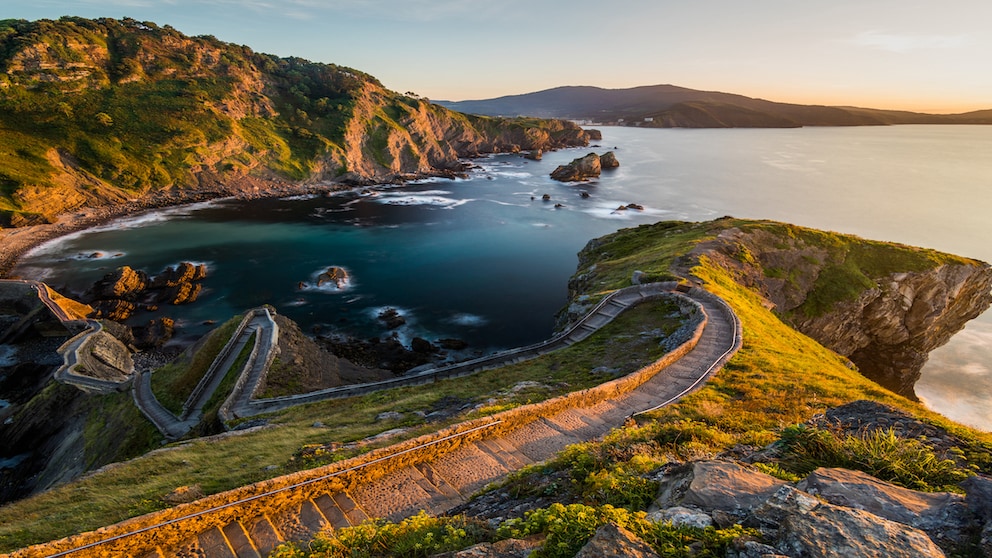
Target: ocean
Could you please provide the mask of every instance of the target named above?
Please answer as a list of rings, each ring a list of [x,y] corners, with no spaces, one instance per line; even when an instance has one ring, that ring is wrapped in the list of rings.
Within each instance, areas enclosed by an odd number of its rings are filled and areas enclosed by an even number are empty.
[[[70,293],[80,293],[106,273],[124,264],[153,274],[184,260],[208,265],[208,276],[198,303],[158,310],[177,319],[179,340],[186,343],[209,330],[208,321],[222,321],[250,307],[269,303],[312,333],[378,337],[392,334],[407,342],[417,335],[432,340],[454,337],[468,342],[470,355],[537,342],[552,333],[555,314],[566,302],[567,281],[577,266],[576,254],[589,239],[623,228],[661,220],[705,220],[723,216],[778,220],[877,239],[924,246],[992,262],[992,126],[894,126],[886,127],[708,130],[605,128],[597,146],[547,153],[539,163],[508,153],[477,159],[467,179],[426,181],[317,196],[248,201],[224,200],[155,212],[128,218],[46,244],[24,258],[15,273],[44,280]],[[916,390],[925,403],[950,418],[992,431],[992,316],[983,315],[932,355]],[[589,183],[573,185],[551,181],[548,175],[556,166],[591,151],[601,153],[614,150],[622,166]],[[318,275],[332,265],[345,268],[350,276],[347,286],[317,285]],[[387,331],[377,316],[386,308],[395,308],[407,321],[398,329]],[[643,205],[644,211],[615,209],[630,202]],[[144,323],[156,314],[140,313],[131,322]]]

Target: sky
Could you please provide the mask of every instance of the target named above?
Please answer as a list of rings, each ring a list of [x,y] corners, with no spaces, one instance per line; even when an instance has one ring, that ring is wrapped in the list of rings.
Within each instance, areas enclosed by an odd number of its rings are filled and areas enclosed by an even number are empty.
[[[0,18],[53,19],[63,16],[131,18],[171,26],[189,35],[207,34],[263,52],[349,66],[376,76],[388,88],[441,100],[480,99],[531,92],[564,85],[591,85],[613,89],[667,83],[695,89],[722,91],[784,102],[856,106],[948,113],[992,108],[992,31],[992,1],[983,0],[669,0],[215,0],[0,0]]]

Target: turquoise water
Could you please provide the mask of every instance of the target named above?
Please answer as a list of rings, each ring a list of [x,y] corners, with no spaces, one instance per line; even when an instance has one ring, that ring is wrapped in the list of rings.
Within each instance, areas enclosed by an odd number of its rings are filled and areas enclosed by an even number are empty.
[[[311,331],[369,336],[389,335],[374,317],[382,307],[395,307],[409,319],[396,333],[403,339],[456,337],[468,341],[475,352],[483,352],[539,341],[551,332],[554,314],[565,302],[567,280],[577,265],[576,253],[591,238],[628,226],[666,219],[704,220],[724,215],[770,219],[940,249],[992,262],[992,187],[992,126],[902,126],[871,128],[813,128],[778,130],[649,130],[604,127],[601,147],[549,153],[540,163],[509,154],[480,159],[468,180],[438,181],[323,197],[204,204],[130,219],[47,245],[26,258],[18,271],[78,293],[113,267],[126,264],[153,273],[181,261],[206,262],[210,271],[200,302],[166,311],[180,320],[182,338],[191,338],[208,329],[204,320],[222,320],[248,307],[269,303]],[[950,417],[992,430],[992,317],[981,317],[933,355],[916,390],[927,403]],[[593,183],[577,186],[552,182],[547,175],[556,166],[588,152],[615,148],[621,167]],[[346,268],[354,280],[343,290],[314,288],[315,276],[332,264]],[[645,211],[613,211],[627,202],[645,205]],[[103,258],[86,258],[95,251]]]

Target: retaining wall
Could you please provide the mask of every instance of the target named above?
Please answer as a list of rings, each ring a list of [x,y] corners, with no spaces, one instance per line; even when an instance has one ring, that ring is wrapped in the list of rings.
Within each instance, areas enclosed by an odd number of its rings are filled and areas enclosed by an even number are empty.
[[[372,482],[386,474],[454,450],[467,442],[500,435],[541,417],[554,414],[574,407],[589,406],[631,391],[686,354],[696,346],[708,321],[705,310],[697,301],[690,302],[703,316],[690,339],[657,361],[631,374],[588,389],[504,411],[494,415],[463,422],[433,433],[375,450],[341,462],[268,480],[209,496],[197,501],[135,518],[90,532],[16,551],[9,556],[20,558],[49,556],[104,557],[131,555],[141,556],[157,547],[166,549],[182,543],[192,534],[223,526],[240,518],[275,513],[291,505],[330,492],[344,491],[360,484]]]

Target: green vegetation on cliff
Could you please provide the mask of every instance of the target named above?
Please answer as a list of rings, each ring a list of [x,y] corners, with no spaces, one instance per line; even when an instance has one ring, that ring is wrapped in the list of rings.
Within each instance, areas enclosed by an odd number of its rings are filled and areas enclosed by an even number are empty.
[[[0,20],[0,225],[19,225],[47,220],[78,207],[113,204],[168,189],[237,190],[239,180],[254,179],[322,180],[349,173],[360,179],[387,179],[398,173],[435,174],[459,169],[457,157],[488,151],[585,144],[585,135],[577,126],[556,121],[511,121],[460,115],[422,99],[390,92],[372,76],[351,68],[255,53],[247,47],[224,43],[210,36],[188,37],[170,27],[132,20],[61,18],[56,21]]]
[[[635,269],[650,278],[691,277],[728,302],[743,322],[743,348],[700,390],[673,405],[637,419],[639,424],[616,430],[600,442],[572,446],[551,463],[527,469],[504,485],[518,494],[551,493],[584,505],[581,509],[557,505],[506,527],[524,532],[587,533],[589,518],[608,513],[642,521],[640,513],[655,487],[643,474],[666,462],[709,456],[737,448],[760,448],[776,442],[788,446],[783,459],[761,465],[767,471],[789,479],[815,465],[857,466],[875,474],[893,466],[901,472],[888,478],[921,489],[953,488],[955,480],[978,471],[992,474],[992,435],[963,427],[861,376],[849,361],[786,324],[742,273],[739,265],[757,257],[752,251],[726,249],[722,241],[739,239],[736,232],[765,234],[785,247],[797,236],[809,247],[844,249],[843,254],[875,253],[884,256],[882,262],[865,262],[856,269],[867,276],[888,271],[926,270],[948,262],[971,263],[953,256],[764,222],[726,219],[705,223],[668,222],[625,230],[591,242],[581,255],[580,269],[570,283],[574,300],[629,285]],[[352,442],[395,427],[407,427],[404,438],[436,430],[445,424],[598,383],[585,371],[600,364],[636,366],[631,357],[649,361],[657,356],[619,343],[632,332],[658,327],[655,310],[629,312],[585,342],[545,357],[473,376],[472,381],[456,380],[294,408],[270,416],[270,427],[212,440],[197,440],[147,456],[0,509],[0,551],[88,529],[163,506],[162,497],[176,487],[198,483],[207,494],[299,468],[342,459],[371,447],[310,451],[329,442]],[[859,400],[876,401],[904,411],[917,420],[946,429],[955,440],[951,464],[933,448],[914,440],[842,436],[800,426],[826,410]],[[469,402],[482,406],[438,423],[426,423],[413,412],[444,408],[446,402],[458,408]],[[727,541],[720,531],[678,534],[686,544],[697,540],[718,548]],[[381,523],[353,533],[403,538],[412,524],[385,528]],[[524,380],[538,381],[551,389],[533,387],[515,392],[505,389]],[[417,520],[418,529],[448,531],[441,523]],[[375,420],[384,410],[405,413],[399,420]],[[331,426],[315,428],[315,420]]]
[[[530,361],[472,375],[470,382],[463,378],[296,407],[266,416],[269,427],[210,438],[193,439],[144,456],[0,508],[0,552],[85,531],[168,506],[162,499],[178,487],[198,484],[205,494],[212,494],[295,471],[345,459],[383,445],[435,431],[453,423],[482,416],[589,387],[653,362],[664,353],[656,335],[629,335],[633,332],[661,330],[658,335],[677,329],[681,322],[671,301],[659,300],[634,307],[581,343]],[[404,434],[335,451],[320,450],[324,445],[360,441],[394,428],[406,428]],[[446,417],[430,423],[416,412],[425,414],[437,411]],[[383,412],[403,412],[403,419],[378,420]],[[154,429],[145,419],[133,418],[144,429]],[[595,374],[588,371],[602,367],[610,370]],[[132,405],[129,418],[139,413]],[[327,426],[314,427],[315,421]]]

